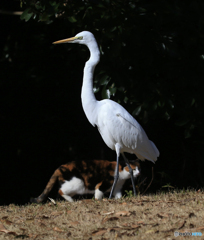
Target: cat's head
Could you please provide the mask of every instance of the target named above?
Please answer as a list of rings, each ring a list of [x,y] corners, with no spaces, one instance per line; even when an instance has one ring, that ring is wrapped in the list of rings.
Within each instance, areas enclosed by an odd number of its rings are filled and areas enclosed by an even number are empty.
[[[133,177],[136,178],[140,173],[140,165],[139,160],[132,160],[128,162],[130,163],[130,165],[133,170]],[[130,177],[130,175],[128,166],[124,163],[124,165],[122,166],[123,171],[120,172],[120,178],[123,179],[129,179]]]
[[[139,160],[135,159],[137,160],[133,160],[129,161],[130,165],[133,170],[133,177],[135,178],[140,174],[141,168],[140,170],[140,165]]]

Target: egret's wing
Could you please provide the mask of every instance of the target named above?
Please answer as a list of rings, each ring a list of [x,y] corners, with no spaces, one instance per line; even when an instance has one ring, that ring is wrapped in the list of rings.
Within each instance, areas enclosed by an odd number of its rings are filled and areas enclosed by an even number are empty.
[[[106,105],[103,110],[103,116],[101,116],[104,131],[104,135],[107,135],[109,139],[114,142],[118,143],[122,146],[124,150],[131,153],[135,153],[141,160],[146,159],[153,161],[156,161],[158,156],[159,156],[159,152],[154,143],[149,140],[145,132],[139,123],[120,105],[112,101],[107,101]]]
[[[125,146],[132,149],[136,149],[137,147],[138,142],[138,138],[140,134],[140,126],[135,126],[134,123],[132,123],[131,119],[128,119],[123,116],[119,113],[116,114],[117,124],[116,127],[117,127],[118,141],[121,139],[121,143]]]
[[[96,114],[97,118],[95,122],[98,127],[102,137],[105,142],[111,149],[115,149],[115,144],[118,143],[121,145],[121,149],[125,152],[133,153],[137,155],[138,158],[142,160],[147,159],[151,161],[156,161],[159,154],[159,152],[156,147],[148,138],[145,132],[138,122],[125,110],[122,106],[115,102],[110,100],[103,100],[99,102],[98,109],[98,114]]]
[[[159,152],[153,142],[149,140],[145,132],[138,122],[130,115],[129,116],[125,116],[120,114],[116,114],[119,119],[121,123],[120,129],[124,129],[123,134],[121,131],[121,137],[123,144],[129,148],[131,148],[141,160],[146,159],[153,161],[156,161],[158,156],[159,156]]]

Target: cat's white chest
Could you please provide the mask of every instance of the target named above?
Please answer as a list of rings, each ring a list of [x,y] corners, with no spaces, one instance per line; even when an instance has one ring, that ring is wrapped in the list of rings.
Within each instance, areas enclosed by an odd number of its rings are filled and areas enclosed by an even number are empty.
[[[76,177],[74,177],[69,181],[65,180],[65,182],[61,185],[61,189],[64,194],[67,195],[71,195],[73,196],[77,194],[81,195],[86,194],[94,194],[95,191],[94,190],[90,190],[85,187],[83,180],[80,179]]]

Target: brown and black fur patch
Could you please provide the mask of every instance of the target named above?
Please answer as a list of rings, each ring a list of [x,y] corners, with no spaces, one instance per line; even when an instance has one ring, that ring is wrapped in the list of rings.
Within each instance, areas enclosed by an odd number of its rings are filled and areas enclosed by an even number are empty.
[[[31,198],[30,201],[34,203],[40,203],[45,200],[49,193],[52,189],[57,180],[61,186],[66,181],[70,181],[74,177],[81,179],[84,183],[85,187],[90,190],[100,189],[100,191],[104,192],[111,188],[114,180],[114,175],[116,166],[116,162],[111,162],[107,160],[91,160],[87,161],[81,160],[83,161],[73,161],[60,166],[59,168],[55,170],[54,174],[52,175],[43,192],[39,197],[35,198]],[[119,167],[119,171],[121,171],[125,168],[128,173],[129,170],[125,163],[121,161]],[[139,168],[139,163],[136,161],[130,163],[132,169]],[[59,189],[59,193],[62,197],[63,192]]]

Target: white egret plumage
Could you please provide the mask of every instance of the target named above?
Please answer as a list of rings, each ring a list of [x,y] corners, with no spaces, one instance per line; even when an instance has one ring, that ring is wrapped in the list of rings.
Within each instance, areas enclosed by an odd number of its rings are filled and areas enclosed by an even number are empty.
[[[146,159],[154,163],[159,156],[159,151],[153,142],[149,140],[145,132],[139,123],[119,104],[111,100],[107,99],[99,101],[96,100],[93,90],[93,80],[94,70],[100,59],[100,52],[94,36],[91,32],[84,31],[79,33],[74,37],[54,42],[54,44],[65,43],[74,43],[83,44],[87,46],[90,52],[90,58],[86,63],[84,69],[82,89],[81,93],[82,105],[87,118],[92,125],[97,127],[104,141],[109,148],[116,151],[117,159],[117,166],[114,181],[110,195],[111,199],[119,174],[119,157],[121,152],[122,154],[131,174],[131,179],[133,187],[134,195],[136,195],[135,186],[131,167],[128,160],[123,153],[126,152],[134,154],[141,160],[145,160]]]

